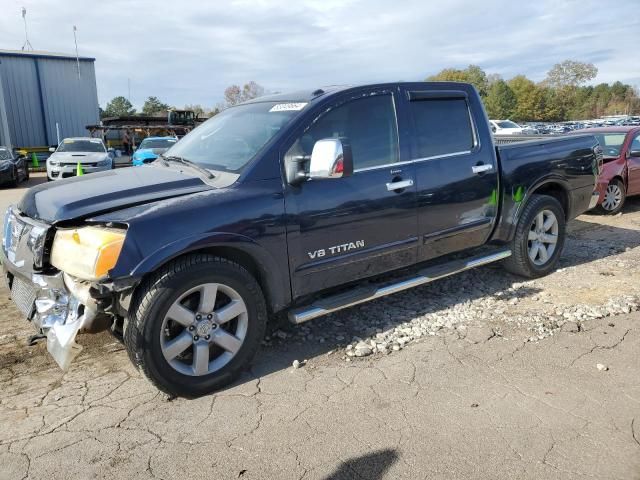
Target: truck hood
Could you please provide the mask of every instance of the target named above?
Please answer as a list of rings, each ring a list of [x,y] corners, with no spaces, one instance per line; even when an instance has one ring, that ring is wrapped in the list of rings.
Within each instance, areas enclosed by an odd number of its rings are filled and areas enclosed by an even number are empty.
[[[161,166],[148,166],[140,168],[126,168],[108,171],[41,184],[28,190],[18,205],[18,209],[29,217],[51,223],[74,219],[78,219],[130,206],[203,191],[214,187],[187,169],[183,170]]]
[[[105,159],[109,156],[107,152],[58,152],[51,155],[48,160],[63,163],[68,163],[77,164],[79,161],[81,164],[88,163],[95,163]]]

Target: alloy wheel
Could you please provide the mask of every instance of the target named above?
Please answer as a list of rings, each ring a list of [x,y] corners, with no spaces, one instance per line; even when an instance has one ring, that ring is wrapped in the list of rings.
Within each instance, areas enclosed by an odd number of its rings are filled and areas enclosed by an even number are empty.
[[[242,297],[231,287],[218,283],[206,283],[190,289],[179,297],[168,310],[162,323],[160,343],[163,356],[172,368],[185,375],[194,376],[208,375],[219,370],[229,363],[243,345],[248,329],[248,310]]]
[[[606,211],[612,211],[619,207],[622,201],[623,197],[623,193],[618,183],[612,183],[607,186],[602,206]]]
[[[545,209],[539,212],[536,216],[530,228],[528,236],[528,254],[530,259],[535,265],[540,266],[546,264],[553,255],[555,251],[558,240],[558,233],[559,229],[558,220],[555,214],[550,210]]]

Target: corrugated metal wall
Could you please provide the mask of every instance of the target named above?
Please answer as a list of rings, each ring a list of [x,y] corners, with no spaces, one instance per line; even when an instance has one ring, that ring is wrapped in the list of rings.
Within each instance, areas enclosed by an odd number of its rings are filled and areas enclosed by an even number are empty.
[[[34,146],[47,145],[46,141],[38,91],[36,69],[34,58],[26,57],[0,57],[0,68],[2,68],[2,82],[7,119],[13,145],[28,146]]]
[[[40,74],[45,117],[50,140],[48,144],[56,144],[56,121],[59,125],[61,138],[76,136],[88,136],[86,125],[99,123],[99,112],[94,63],[89,61],[80,61],[80,80],[78,76],[76,62],[72,60],[44,59],[38,59],[38,66]]]
[[[26,56],[5,56],[0,51],[0,79],[3,90],[5,107],[12,143],[17,146],[26,147],[53,145],[57,144],[56,131],[56,121],[59,125],[61,138],[73,136],[87,136],[85,125],[99,123],[99,113],[95,72],[93,61],[80,60],[80,80],[78,76],[77,67],[75,59]]]

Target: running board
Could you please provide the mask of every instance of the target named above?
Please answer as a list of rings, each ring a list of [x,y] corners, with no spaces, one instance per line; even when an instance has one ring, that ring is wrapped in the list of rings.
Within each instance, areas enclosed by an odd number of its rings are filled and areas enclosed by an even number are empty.
[[[512,255],[510,250],[503,250],[490,254],[455,260],[450,262],[420,270],[416,276],[383,286],[356,287],[352,290],[315,301],[313,304],[290,311],[288,316],[291,323],[299,324],[336,311],[425,284],[477,267],[504,259]]]

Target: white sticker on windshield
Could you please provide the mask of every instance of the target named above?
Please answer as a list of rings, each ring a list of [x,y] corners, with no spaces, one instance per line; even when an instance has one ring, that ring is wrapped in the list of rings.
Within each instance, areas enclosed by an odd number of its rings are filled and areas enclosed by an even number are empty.
[[[286,103],[274,105],[269,111],[270,112],[293,111],[298,111],[303,109],[307,104],[306,102],[302,103]]]

